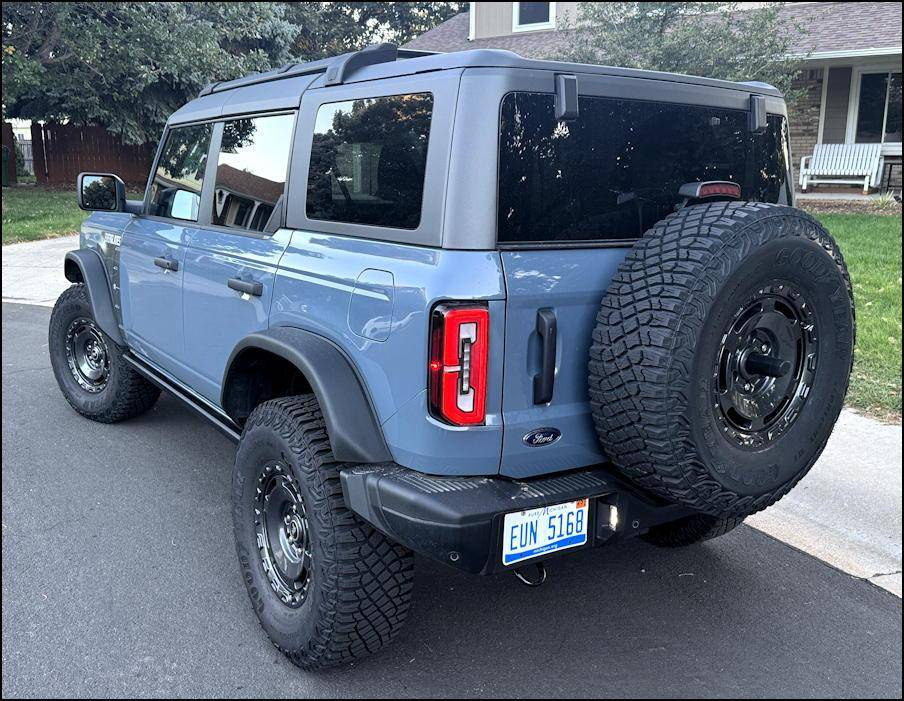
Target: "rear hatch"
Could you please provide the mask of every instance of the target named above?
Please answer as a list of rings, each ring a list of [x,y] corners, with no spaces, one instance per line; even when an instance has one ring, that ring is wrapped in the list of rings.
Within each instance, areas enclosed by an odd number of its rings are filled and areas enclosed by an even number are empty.
[[[634,240],[683,202],[678,192],[682,184],[705,181],[731,181],[740,185],[743,199],[771,202],[789,202],[787,140],[783,116],[769,115],[765,130],[751,131],[746,110],[582,96],[576,120],[556,121],[554,95],[513,91],[504,98],[501,113],[498,206],[498,239],[507,290],[503,400],[504,435],[501,474],[520,478],[604,462],[592,421],[587,388],[589,350],[600,302]]]

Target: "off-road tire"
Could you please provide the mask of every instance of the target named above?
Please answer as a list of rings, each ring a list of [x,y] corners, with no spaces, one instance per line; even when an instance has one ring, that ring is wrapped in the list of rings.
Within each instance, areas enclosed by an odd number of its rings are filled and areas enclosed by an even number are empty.
[[[236,456],[233,484],[233,511],[236,548],[242,574],[255,613],[274,645],[299,667],[311,671],[348,663],[375,652],[395,638],[410,609],[413,587],[413,555],[409,550],[393,542],[360,519],[345,506],[340,482],[339,465],[333,458],[324,420],[316,399],[312,394],[270,400],[256,407],[246,422]],[[312,567],[305,597],[298,608],[290,608],[278,595],[265,570],[256,535],[254,503],[264,464],[278,459],[289,468],[303,498],[312,546]]]
[[[657,223],[637,243],[621,265],[602,302],[593,335],[589,367],[590,398],[594,423],[603,448],[619,472],[645,490],[712,516],[733,519],[761,510],[781,498],[804,476],[821,453],[843,405],[852,364],[855,329],[852,287],[841,253],[829,233],[811,216],[791,207],[761,203],[721,202],[686,207]],[[801,408],[762,446],[740,446],[720,413],[714,389],[720,375],[713,367],[741,301],[766,291],[793,287],[809,302],[806,310],[816,332],[803,336],[817,355],[809,389]]]
[[[742,523],[743,518],[719,518],[704,514],[695,514],[670,523],[663,524],[652,528],[640,538],[659,547],[683,547],[692,545],[724,535],[732,530]]]
[[[61,294],[54,306],[51,314],[48,336],[48,346],[52,369],[63,395],[76,412],[94,421],[105,423],[113,423],[135,417],[149,410],[160,396],[160,389],[138,373],[123,358],[124,351],[111,338],[95,327],[97,335],[103,340],[109,369],[103,388],[93,392],[88,391],[79,384],[67,358],[67,333],[71,324],[80,319],[93,322],[93,312],[88,291],[84,284],[74,284]]]

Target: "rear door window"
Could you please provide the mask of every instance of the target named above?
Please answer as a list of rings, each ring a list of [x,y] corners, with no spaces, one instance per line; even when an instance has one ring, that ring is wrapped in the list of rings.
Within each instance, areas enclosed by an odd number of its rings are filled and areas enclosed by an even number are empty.
[[[787,151],[784,145],[784,119],[770,114],[766,134],[754,135],[748,130],[747,111],[583,96],[579,100],[579,117],[576,121],[558,122],[554,115],[554,95],[512,92],[503,99],[501,119],[498,231],[499,243],[599,242],[635,238],[674,209],[681,200],[677,192],[683,183],[721,179],[741,184],[743,198],[776,202],[787,178]]]
[[[352,223],[406,229],[417,229],[421,217],[428,144],[434,97],[429,93],[411,94],[322,104],[318,111],[314,130],[307,190],[306,212],[309,219]]]
[[[169,132],[152,181],[148,213],[152,215],[189,221],[197,221],[198,217],[202,186],[212,131],[210,123],[192,126],[173,128]]]
[[[267,226],[284,193],[294,121],[293,113],[252,118],[239,119],[225,122],[217,166],[213,199],[212,224],[220,226],[257,231],[274,230],[273,226]]]

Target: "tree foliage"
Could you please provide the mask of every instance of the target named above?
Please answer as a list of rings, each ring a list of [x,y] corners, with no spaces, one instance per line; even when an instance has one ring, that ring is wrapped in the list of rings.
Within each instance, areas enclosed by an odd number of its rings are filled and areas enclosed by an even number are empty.
[[[571,41],[561,57],[568,60],[688,74],[737,81],[764,81],[788,93],[796,62],[790,56],[792,36],[801,34],[804,30],[779,21],[779,2],[747,7],[747,3],[725,2],[621,2],[591,3],[580,3],[577,21],[566,28]]]
[[[3,25],[3,116],[102,125],[131,144],[156,140],[168,115],[197,94],[207,82],[230,79],[295,61],[304,61],[358,48],[375,41],[406,41],[459,11],[461,3],[405,2],[294,3],[260,2],[4,2],[2,8]]]

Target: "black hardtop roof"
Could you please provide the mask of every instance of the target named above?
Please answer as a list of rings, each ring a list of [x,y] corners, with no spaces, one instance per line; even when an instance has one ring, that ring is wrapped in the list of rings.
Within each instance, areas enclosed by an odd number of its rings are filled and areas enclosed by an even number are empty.
[[[390,44],[381,44],[334,57],[306,63],[289,64],[267,72],[252,74],[235,80],[207,84],[198,97],[175,112],[170,119],[170,123],[179,123],[198,119],[195,102],[208,101],[211,96],[233,91],[240,91],[243,106],[255,101],[255,93],[260,91],[261,101],[269,101],[273,82],[305,77],[323,76],[322,87],[352,82],[360,82],[444,70],[487,67],[538,70],[566,73],[617,76],[671,82],[677,82],[722,89],[739,90],[768,96],[781,97],[781,93],[774,87],[760,82],[741,83],[680,74],[558,61],[527,59],[507,50],[481,49],[447,53],[435,53],[403,49]],[[288,92],[297,87],[296,98],[311,84],[310,80],[291,81],[284,84]]]

